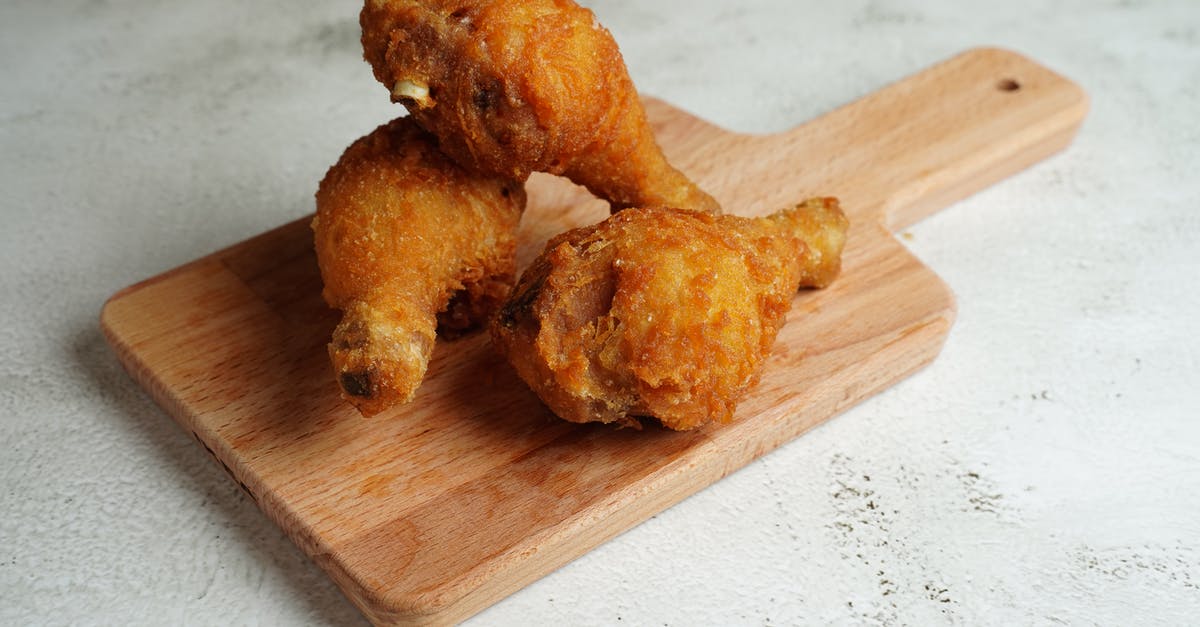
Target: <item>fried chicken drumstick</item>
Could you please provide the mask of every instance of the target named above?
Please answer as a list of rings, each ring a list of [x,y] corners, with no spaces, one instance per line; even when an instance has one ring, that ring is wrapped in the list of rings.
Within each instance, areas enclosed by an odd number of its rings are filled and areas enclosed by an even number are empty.
[[[657,144],[615,41],[591,12],[568,0],[367,0],[360,15],[364,53],[378,80],[391,90],[393,100],[405,105],[419,124],[439,138],[443,150],[463,166],[522,181],[535,171],[564,175],[609,202],[613,212],[632,206],[668,206],[720,213],[717,202],[669,164]]]
[[[397,119],[353,143],[325,176],[316,195],[317,212],[312,224],[326,302],[345,313],[334,333],[328,349],[343,396],[368,416],[411,399],[427,368],[437,332],[453,335],[485,322],[507,295],[514,280],[516,231],[526,201],[522,184],[505,178],[469,173],[438,151],[436,140],[408,119]]]
[[[825,287],[839,273],[847,222],[834,198],[818,198],[764,218],[751,219],[670,209],[627,209],[596,225],[575,229],[553,239],[525,273],[491,325],[492,338],[522,378],[556,414],[569,421],[638,424],[637,417],[655,417],[670,429],[687,430],[712,421],[729,422],[739,399],[757,380],[798,287]]]

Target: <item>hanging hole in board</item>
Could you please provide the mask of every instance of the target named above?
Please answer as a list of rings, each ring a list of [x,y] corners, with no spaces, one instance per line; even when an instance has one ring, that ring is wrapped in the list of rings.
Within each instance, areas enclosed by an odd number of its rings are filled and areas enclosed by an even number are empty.
[[[1014,92],[1021,89],[1020,83],[1014,79],[1006,78],[999,81],[996,86],[998,90],[1006,92]]]

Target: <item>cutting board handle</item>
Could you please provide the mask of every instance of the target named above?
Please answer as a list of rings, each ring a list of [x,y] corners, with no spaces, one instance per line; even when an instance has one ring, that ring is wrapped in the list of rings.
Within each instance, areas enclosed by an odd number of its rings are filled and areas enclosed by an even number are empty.
[[[806,168],[821,169],[819,173],[810,172],[808,194],[839,196],[853,221],[869,217],[893,230],[900,230],[930,214],[1062,150],[1070,143],[1088,111],[1088,95],[1076,84],[1021,55],[1001,48],[975,48],[771,139],[765,148]],[[828,147],[824,158],[811,152],[814,146]]]

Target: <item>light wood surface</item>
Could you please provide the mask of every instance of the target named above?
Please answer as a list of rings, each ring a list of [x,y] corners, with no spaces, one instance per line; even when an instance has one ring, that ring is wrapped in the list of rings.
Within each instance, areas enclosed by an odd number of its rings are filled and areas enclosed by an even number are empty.
[[[937,356],[955,315],[949,289],[890,233],[1066,147],[1087,112],[1087,97],[1076,85],[1018,55],[995,49],[972,50],[781,135],[753,136],[728,133],[658,101],[646,103],[660,141],[673,161],[719,199],[731,214],[764,214],[814,195],[838,195],[852,222],[843,275],[829,290],[799,293],[759,385],[740,405],[735,423],[681,434],[651,427],[639,432],[556,420],[492,351],[484,334],[438,346],[426,380],[413,403],[366,421],[338,398],[324,347],[338,315],[323,305],[307,217],[123,290],[105,304],[101,326],[128,372],[213,456],[275,522],[332,577],[359,608],[375,623],[442,623],[460,621],[913,372]],[[547,238],[565,229],[604,218],[605,207],[565,181],[535,175],[522,231],[521,264],[533,258]]]

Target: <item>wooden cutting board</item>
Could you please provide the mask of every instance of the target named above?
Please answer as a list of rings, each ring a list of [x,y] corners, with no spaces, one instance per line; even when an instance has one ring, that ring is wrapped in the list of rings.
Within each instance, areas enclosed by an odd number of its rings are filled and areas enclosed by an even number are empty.
[[[908,375],[937,356],[954,318],[954,301],[947,287],[896,240],[891,232],[1067,147],[1085,115],[1088,97],[1076,85],[1019,55],[998,49],[971,50],[786,133],[764,137],[729,133],[655,100],[646,104],[660,141],[671,160],[716,196],[731,214],[762,215],[814,195],[838,195],[852,220],[843,275],[829,290],[799,293],[759,386],[741,403],[735,423],[680,434],[652,426],[640,431],[564,423],[554,418],[491,349],[485,334],[438,345],[429,373],[414,402],[367,421],[339,399],[324,347],[338,316],[323,305],[307,217],[123,290],[106,303],[101,321],[109,341],[131,375],[216,459],[274,521],[333,578],[356,605],[375,623],[439,623],[460,621]],[[606,207],[565,181],[537,175],[529,183],[529,208],[524,218],[520,264],[528,263],[551,235],[605,217]]]

